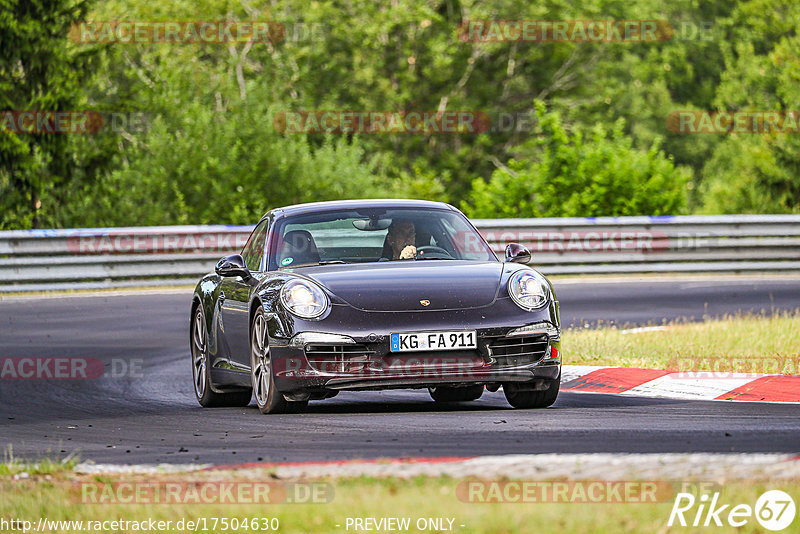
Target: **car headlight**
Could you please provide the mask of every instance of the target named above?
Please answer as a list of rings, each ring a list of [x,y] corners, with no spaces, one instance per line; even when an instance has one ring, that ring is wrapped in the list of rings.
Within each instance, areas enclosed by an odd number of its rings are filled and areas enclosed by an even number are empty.
[[[324,313],[328,307],[329,303],[328,297],[318,285],[312,282],[301,279],[292,279],[283,285],[280,295],[281,301],[284,306],[288,311],[297,316],[304,319],[312,319],[318,317]]]
[[[513,301],[520,307],[525,310],[530,311],[538,309],[547,304],[549,295],[549,286],[545,278],[541,275],[534,271],[528,270],[519,270],[510,277],[508,284],[508,291]]]

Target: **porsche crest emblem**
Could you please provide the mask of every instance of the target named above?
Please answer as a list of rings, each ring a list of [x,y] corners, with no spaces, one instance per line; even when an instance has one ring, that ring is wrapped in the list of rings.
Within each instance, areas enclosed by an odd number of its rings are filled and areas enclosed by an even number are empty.
[[[426,307],[430,305],[430,301],[425,299],[419,301],[422,306]]]

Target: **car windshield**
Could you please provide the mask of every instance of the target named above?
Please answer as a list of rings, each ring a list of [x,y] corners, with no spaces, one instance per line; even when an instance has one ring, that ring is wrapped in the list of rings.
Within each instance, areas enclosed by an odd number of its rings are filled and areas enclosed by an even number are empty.
[[[497,261],[496,257],[484,240],[460,213],[444,209],[383,208],[379,209],[351,209],[290,216],[278,221],[273,232],[270,248],[270,270],[325,264],[421,260],[450,260]]]

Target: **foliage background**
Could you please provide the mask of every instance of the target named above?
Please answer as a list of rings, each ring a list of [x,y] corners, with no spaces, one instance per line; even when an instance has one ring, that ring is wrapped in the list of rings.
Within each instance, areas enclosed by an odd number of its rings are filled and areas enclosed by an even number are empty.
[[[800,8],[792,0],[679,0],[666,4],[652,0],[609,0],[525,2],[521,0],[396,0],[392,2],[179,0],[175,2],[43,0],[0,0],[0,110],[80,110],[141,114],[145,120],[95,135],[20,135],[0,130],[0,229],[161,224],[251,223],[272,206],[335,198],[408,196],[451,202],[475,217],[580,216],[701,213],[800,213],[800,136],[789,134],[678,134],[668,131],[666,117],[675,110],[794,110],[800,102]],[[271,121],[280,110],[478,110],[498,120],[524,116],[511,128],[494,128],[482,134],[420,135],[405,134],[359,135],[285,134],[276,131]],[[287,38],[279,43],[191,44],[77,44],[67,38],[69,26],[81,20],[171,21],[274,20],[287,26]],[[676,32],[668,41],[652,43],[461,42],[459,24],[467,19],[530,20],[597,19],[669,21]]]

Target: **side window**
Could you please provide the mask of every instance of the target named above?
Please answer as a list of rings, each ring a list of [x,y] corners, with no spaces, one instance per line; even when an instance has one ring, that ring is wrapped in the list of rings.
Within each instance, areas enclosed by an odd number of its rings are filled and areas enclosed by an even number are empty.
[[[251,271],[260,271],[263,257],[269,219],[265,219],[256,227],[247,243],[244,247],[242,253],[247,268]]]

